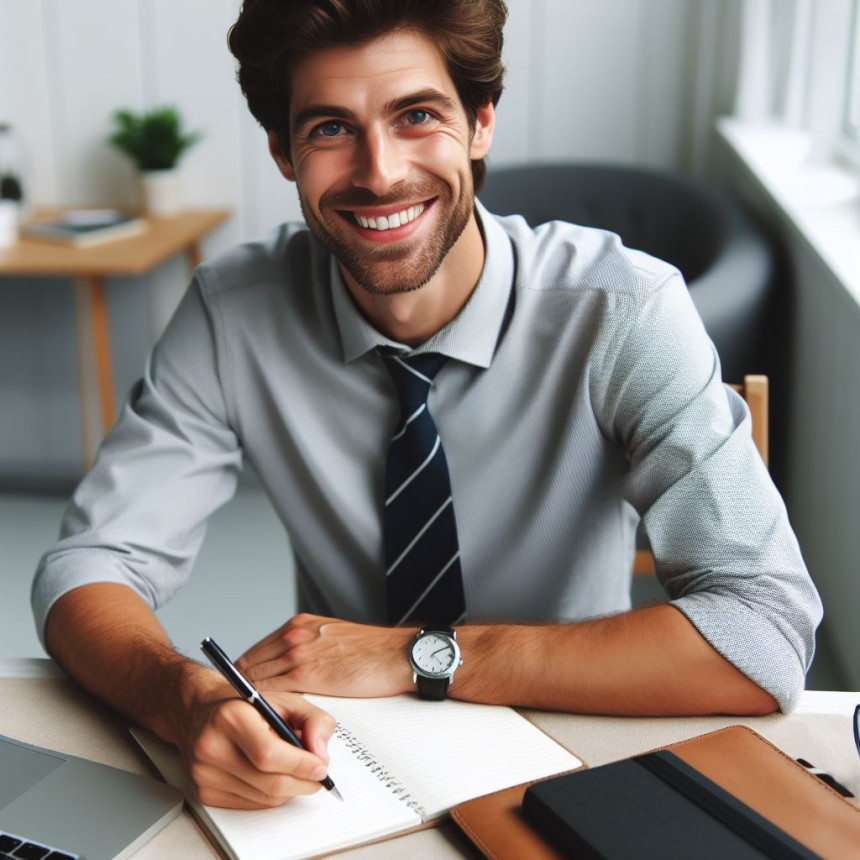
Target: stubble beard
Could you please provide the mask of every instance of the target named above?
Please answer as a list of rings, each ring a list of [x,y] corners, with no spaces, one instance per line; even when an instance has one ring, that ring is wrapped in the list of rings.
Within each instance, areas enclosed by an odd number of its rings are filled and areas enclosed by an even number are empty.
[[[320,200],[320,211],[332,213],[328,220],[337,225],[329,229],[312,209],[299,189],[300,205],[306,222],[312,234],[340,263],[361,288],[371,295],[395,295],[416,291],[430,281],[467,226],[474,210],[474,194],[470,171],[467,180],[454,204],[445,207],[445,201],[451,199],[450,187],[430,182],[411,186],[386,197],[378,197],[363,189],[325,194]],[[396,205],[402,201],[408,203],[435,198],[432,207],[440,210],[433,213],[439,225],[418,247],[408,241],[369,247],[367,242],[361,245],[337,210]],[[450,214],[446,215],[445,208],[450,209]]]

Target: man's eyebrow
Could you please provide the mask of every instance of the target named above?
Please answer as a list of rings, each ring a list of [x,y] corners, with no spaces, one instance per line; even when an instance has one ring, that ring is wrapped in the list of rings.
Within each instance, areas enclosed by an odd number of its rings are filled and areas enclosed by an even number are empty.
[[[297,113],[293,121],[293,132],[298,132],[306,125],[316,120],[324,118],[339,119],[347,120],[352,119],[353,115],[350,111],[335,105],[313,104],[307,106]]]
[[[457,108],[457,103],[447,95],[438,90],[432,88],[428,88],[396,99],[386,104],[385,109],[386,113],[393,113],[420,103],[433,104],[437,105],[451,112],[455,112]]]

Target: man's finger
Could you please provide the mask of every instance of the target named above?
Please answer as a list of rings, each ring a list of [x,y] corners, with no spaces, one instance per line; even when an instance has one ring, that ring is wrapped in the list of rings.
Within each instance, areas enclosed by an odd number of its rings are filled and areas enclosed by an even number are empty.
[[[193,764],[190,771],[198,796],[207,793],[218,792],[241,798],[260,807],[269,807],[281,805],[293,796],[313,794],[320,788],[319,781],[298,779],[281,774],[255,774],[256,784],[250,783],[213,765],[198,763]]]
[[[293,694],[298,694],[301,692],[316,692],[309,689],[302,689],[299,684],[285,675],[282,674],[256,680],[268,701],[275,692]]]
[[[262,647],[265,647],[279,640],[287,628],[290,622],[288,621],[283,625],[282,625],[257,642],[246,651],[245,654],[253,652]]]
[[[215,741],[209,740],[205,748],[198,744],[198,752],[192,770],[197,764],[211,767],[233,776],[264,794],[278,793],[272,786],[272,777],[284,776],[315,783],[325,777],[328,757],[322,758],[313,752],[300,749],[280,738],[264,723],[261,735],[252,737],[246,734],[232,737],[226,735]]]
[[[266,809],[282,805],[290,798],[284,798],[275,803],[260,802],[254,799],[213,788],[204,788],[197,791],[198,797],[202,803],[209,806],[242,809]],[[321,787],[317,785],[317,790]]]
[[[314,753],[297,747],[282,739],[254,712],[262,725],[252,733],[244,733],[235,740],[252,769],[243,772],[249,773],[248,781],[260,786],[260,778],[255,771],[265,774],[285,774],[300,779],[318,781],[325,778],[327,771],[326,762]],[[242,771],[238,776],[245,778]]]
[[[196,760],[217,766],[267,793],[271,790],[264,774],[288,775],[302,780],[317,781],[324,778],[326,762],[315,754],[299,748],[279,738],[252,706],[238,699],[224,704],[213,716],[209,731],[200,736],[195,748]],[[279,703],[284,710],[286,719],[300,725],[315,711],[319,711],[300,697],[292,695],[288,699],[289,704]],[[294,702],[302,716],[298,719],[291,718],[289,712]]]
[[[239,670],[249,674],[252,670],[260,671],[262,664],[268,664],[279,660],[294,647],[310,642],[317,638],[317,632],[307,628],[288,628],[277,639],[267,645],[255,646],[240,657],[236,664]]]
[[[300,613],[292,618],[249,648],[245,653],[246,655],[252,652],[256,653],[259,649],[264,648],[278,642],[287,630],[299,628],[312,630],[324,617],[308,613]]]
[[[302,741],[307,750],[328,764],[329,758],[328,744],[338,724],[333,716],[312,704],[302,697],[291,695],[287,704],[284,700],[286,698],[277,692],[266,693],[267,699],[280,716],[301,732]]]
[[[281,656],[276,659],[247,665],[242,669],[249,681],[257,685],[269,679],[287,675],[295,666],[295,662],[286,656]]]
[[[206,787],[198,787],[196,791],[198,799],[204,804],[208,806],[251,810],[267,808],[264,804],[250,799],[241,795],[231,793],[214,788]]]
[[[330,761],[329,747],[329,743],[334,733],[334,727],[329,726],[329,724],[314,720],[311,720],[303,729],[302,741],[308,750],[327,763]]]

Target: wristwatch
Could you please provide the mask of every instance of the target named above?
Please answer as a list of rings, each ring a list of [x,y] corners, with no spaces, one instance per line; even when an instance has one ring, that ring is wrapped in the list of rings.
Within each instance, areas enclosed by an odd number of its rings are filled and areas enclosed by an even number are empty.
[[[419,696],[426,699],[441,700],[446,698],[448,688],[456,670],[462,663],[459,646],[456,640],[456,632],[450,628],[439,627],[431,629],[421,629],[418,634],[410,652],[410,660],[413,670],[413,680],[417,685]]]

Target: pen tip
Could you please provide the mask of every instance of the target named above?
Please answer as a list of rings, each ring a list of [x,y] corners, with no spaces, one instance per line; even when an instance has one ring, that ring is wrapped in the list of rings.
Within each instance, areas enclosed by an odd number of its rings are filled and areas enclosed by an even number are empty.
[[[329,793],[335,796],[342,802],[344,801],[343,797],[339,791],[336,787],[332,787]]]

